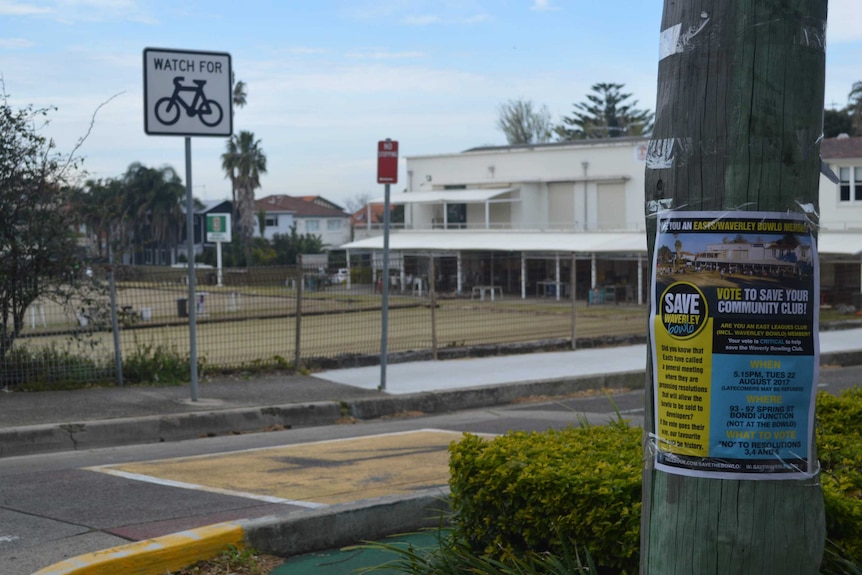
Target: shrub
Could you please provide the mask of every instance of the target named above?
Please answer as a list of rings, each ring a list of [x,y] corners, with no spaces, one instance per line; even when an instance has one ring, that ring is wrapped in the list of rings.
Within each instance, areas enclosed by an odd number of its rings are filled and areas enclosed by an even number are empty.
[[[618,421],[606,427],[590,427],[540,433],[512,433],[489,440],[470,434],[450,447],[451,499],[456,533],[477,552],[499,559],[531,552],[559,553],[566,545],[586,548],[601,570],[636,572],[638,564],[642,473],[641,431]],[[847,565],[862,565],[862,389],[850,389],[838,397],[822,392],[817,396],[817,438],[826,515],[828,550],[824,557],[823,573],[849,573]]]
[[[114,375],[113,367],[109,362],[97,360],[54,345],[32,349],[18,345],[5,356],[0,373],[0,388],[23,390],[46,390],[69,389],[109,382]],[[62,366],[62,369],[46,369],[46,366]]]
[[[862,390],[855,388],[846,391],[838,397],[822,392],[817,397],[817,435],[818,453],[822,468],[821,474],[826,514],[827,536],[848,560],[862,565]],[[832,556],[827,555],[827,564]]]
[[[123,370],[124,380],[130,383],[148,383],[168,385],[177,385],[187,381],[190,371],[190,357],[182,355],[176,350],[161,344],[136,345],[133,352],[123,359]],[[202,372],[203,362],[199,357],[198,370]]]
[[[490,556],[502,558],[509,554],[519,555],[532,551],[560,554],[566,545],[586,548],[599,567],[636,572],[638,564],[642,470],[641,430],[629,427],[624,421],[603,427],[585,427],[534,433],[512,433],[489,441],[470,434],[450,448],[451,499],[457,533],[475,549]]]

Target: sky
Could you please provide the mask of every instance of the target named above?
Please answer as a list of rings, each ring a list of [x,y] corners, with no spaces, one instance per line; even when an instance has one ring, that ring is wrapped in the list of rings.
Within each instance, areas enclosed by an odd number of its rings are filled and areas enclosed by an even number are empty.
[[[392,192],[402,190],[406,181],[403,157],[461,152],[474,146],[506,144],[505,136],[496,126],[500,104],[516,98],[547,106],[556,124],[600,82],[622,83],[639,108],[655,109],[662,0],[244,0],[0,0],[0,77],[10,105],[56,106],[42,134],[53,138],[60,152],[77,151],[89,178],[119,178],[133,161],[152,167],[170,166],[185,178],[184,137],[147,135],[144,130],[143,52],[146,47],[229,53],[236,78],[247,83],[248,105],[234,112],[233,131],[252,131],[267,157],[267,171],[256,194],[320,195],[343,206],[360,197],[381,197],[384,187],[376,183],[376,142],[388,138],[399,141],[401,172]],[[853,82],[862,80],[862,1],[829,0],[825,101],[828,107],[844,107]],[[193,194],[202,200],[229,199],[230,187],[220,166],[226,138],[197,136],[191,139]]]

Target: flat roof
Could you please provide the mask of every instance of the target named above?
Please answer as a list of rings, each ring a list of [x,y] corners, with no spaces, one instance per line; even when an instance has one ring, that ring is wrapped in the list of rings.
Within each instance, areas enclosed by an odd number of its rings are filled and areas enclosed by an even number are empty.
[[[620,232],[551,232],[517,231],[461,230],[420,231],[400,230],[390,234],[390,250],[486,251],[563,252],[592,253],[617,253],[646,254],[646,235],[644,231]],[[342,245],[342,249],[383,250],[383,235],[364,239]]]
[[[466,203],[481,203],[503,194],[519,190],[518,186],[505,188],[474,188],[445,190],[423,191],[396,194],[390,196],[390,204],[394,205],[407,204]],[[374,204],[384,204],[384,196],[368,202]]]
[[[422,250],[453,251],[501,251],[591,253],[624,253],[634,255],[647,255],[646,231],[588,232],[550,232],[507,230],[427,230],[423,231],[403,230],[394,230],[390,235],[390,249],[399,251]],[[817,238],[818,251],[819,255],[862,256],[862,232],[850,232],[822,231]],[[343,244],[340,248],[354,250],[383,250],[383,235]]]

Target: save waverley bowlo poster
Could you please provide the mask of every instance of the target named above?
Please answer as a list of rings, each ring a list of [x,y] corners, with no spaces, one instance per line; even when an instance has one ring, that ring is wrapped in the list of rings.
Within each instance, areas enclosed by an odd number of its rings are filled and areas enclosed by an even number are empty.
[[[667,212],[660,213],[653,259],[650,329],[655,403],[655,425],[652,444],[657,469],[682,475],[734,479],[798,479],[814,472],[813,447],[814,403],[818,362],[819,275],[816,243],[808,220],[801,214],[750,212]]]

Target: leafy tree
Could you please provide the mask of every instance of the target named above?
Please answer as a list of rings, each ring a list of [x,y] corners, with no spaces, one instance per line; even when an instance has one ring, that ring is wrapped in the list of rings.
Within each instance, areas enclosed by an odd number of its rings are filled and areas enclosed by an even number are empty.
[[[549,142],[554,131],[550,112],[546,105],[536,110],[531,100],[514,99],[501,104],[498,108],[498,115],[497,126],[505,135],[510,145],[541,143]]]
[[[260,146],[260,140],[255,140],[253,132],[241,131],[238,135],[234,135],[228,140],[225,153],[222,154],[222,166],[232,183],[232,187],[235,191],[235,208],[239,215],[239,226],[241,242],[247,266],[252,264],[252,243],[254,232],[255,215],[254,206],[254,193],[256,189],[261,187],[260,176],[266,173],[266,157]]]
[[[573,116],[563,118],[563,124],[554,129],[560,141],[596,138],[609,138],[627,136],[640,136],[648,133],[652,130],[654,115],[651,111],[636,109],[637,101],[627,103],[632,95],[621,91],[625,84],[611,83],[597,83],[591,87],[592,93],[586,95],[587,101],[574,104]]]
[[[824,109],[823,126],[823,136],[829,138],[838,136],[841,134],[847,134],[851,136],[862,136],[862,80],[854,83],[848,95],[848,103],[844,108],[838,109]]]
[[[828,109],[824,110],[823,127],[823,131],[824,137],[829,138],[836,137],[842,133],[853,134],[853,119],[847,108],[839,110],[833,109]]]
[[[847,109],[852,118],[852,123],[853,127],[851,135],[862,136],[862,81],[858,81],[853,84],[848,97],[848,104]]]
[[[3,223],[0,227],[0,361],[4,361],[24,327],[26,309],[41,297],[69,305],[80,292],[75,289],[79,279],[72,273],[79,261],[75,227],[78,222],[72,207],[75,193],[70,183],[78,164],[72,155],[65,156],[55,151],[54,142],[40,135],[39,129],[52,109],[28,107],[13,110],[4,94],[0,103],[0,211],[3,215]]]
[[[666,245],[662,245],[658,250],[657,255],[658,262],[664,264],[670,264],[674,259],[673,255],[673,251]]]
[[[274,263],[282,265],[295,265],[297,262],[297,254],[317,254],[324,253],[324,245],[322,239],[319,235],[309,234],[299,234],[294,224],[289,234],[277,234],[273,237],[272,246],[277,254]]]

